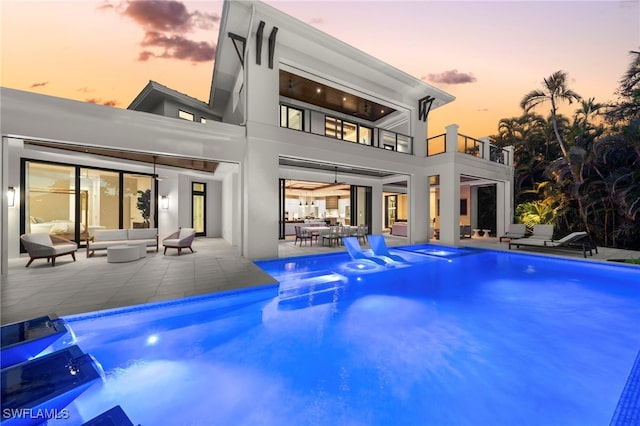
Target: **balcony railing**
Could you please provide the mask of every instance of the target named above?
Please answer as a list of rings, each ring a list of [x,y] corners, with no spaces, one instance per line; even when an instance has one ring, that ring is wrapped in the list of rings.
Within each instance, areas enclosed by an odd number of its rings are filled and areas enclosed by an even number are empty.
[[[413,154],[413,137],[381,128],[375,128],[348,118],[341,118],[325,114],[319,111],[290,107],[285,104],[281,104],[281,112],[280,127],[287,128],[352,143],[409,154]],[[308,120],[304,118],[310,116]]]
[[[509,151],[503,148],[498,147],[490,144],[490,161],[495,162],[502,164],[510,164]]]
[[[446,152],[446,135],[445,133],[426,139],[427,145],[427,157],[444,153]]]
[[[462,134],[458,134],[458,141],[457,148],[458,152],[464,153],[470,155],[480,158],[484,158],[484,142],[479,140]]]
[[[457,133],[448,134],[457,143],[449,148],[458,152],[497,163],[506,165],[511,164],[510,150],[492,145],[487,141],[480,140],[469,136]],[[447,133],[443,133],[426,139],[426,155],[429,157],[448,152],[447,147],[448,146]]]

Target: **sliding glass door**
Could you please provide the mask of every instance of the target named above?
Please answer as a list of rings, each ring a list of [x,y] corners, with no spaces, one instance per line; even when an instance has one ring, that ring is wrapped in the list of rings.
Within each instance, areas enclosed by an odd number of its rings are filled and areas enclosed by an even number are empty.
[[[368,186],[361,186],[351,185],[350,190],[350,198],[351,202],[350,211],[350,224],[356,226],[363,225],[367,226],[368,234],[371,230],[372,212],[372,188]]]
[[[31,160],[23,160],[22,169],[23,186],[25,190],[24,202],[21,206],[21,233],[46,233],[82,243],[97,229],[121,229],[157,227],[154,218],[156,209],[152,175],[147,175],[127,173],[123,171],[81,167],[76,165],[49,163]]]

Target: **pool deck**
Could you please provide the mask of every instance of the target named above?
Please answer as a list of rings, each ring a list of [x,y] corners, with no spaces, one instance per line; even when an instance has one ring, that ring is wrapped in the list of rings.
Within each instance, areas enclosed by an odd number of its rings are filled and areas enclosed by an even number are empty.
[[[200,295],[273,283],[273,279],[250,261],[240,256],[237,248],[218,238],[197,238],[193,245],[195,253],[187,252],[178,257],[175,252],[165,255],[149,251],[146,257],[136,261],[124,263],[107,263],[106,253],[97,253],[94,257],[87,259],[83,250],[78,251],[76,263],[68,256],[59,258],[53,268],[43,260],[36,260],[29,268],[25,268],[27,257],[10,260],[8,273],[0,278],[1,298],[1,323],[6,324],[54,313],[61,316]],[[285,257],[345,251],[343,247],[295,245],[291,239],[279,243],[279,257]],[[589,257],[586,261],[602,261],[640,257],[640,252],[603,248],[598,248],[599,254]],[[508,243],[499,243],[496,238],[483,239],[462,239],[460,245],[508,251]],[[584,260],[580,251],[539,251],[521,248],[515,252],[574,258]],[[388,246],[407,245],[407,238],[384,234]]]

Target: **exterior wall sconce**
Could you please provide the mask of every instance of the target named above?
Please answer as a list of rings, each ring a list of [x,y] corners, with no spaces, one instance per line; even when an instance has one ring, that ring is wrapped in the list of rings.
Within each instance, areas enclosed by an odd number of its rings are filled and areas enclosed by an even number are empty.
[[[162,195],[160,198],[160,202],[159,204],[161,209],[165,210],[168,209],[169,205],[169,196],[165,195]]]
[[[8,207],[14,207],[15,203],[15,197],[16,191],[14,187],[8,187],[7,196]]]

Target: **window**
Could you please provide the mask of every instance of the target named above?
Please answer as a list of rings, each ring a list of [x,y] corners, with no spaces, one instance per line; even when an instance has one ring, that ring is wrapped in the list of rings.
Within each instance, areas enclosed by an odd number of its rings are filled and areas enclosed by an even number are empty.
[[[398,152],[411,153],[411,142],[409,137],[407,136],[402,135],[398,134],[397,137],[397,150]]]
[[[178,110],[178,117],[189,121],[194,121],[195,119],[194,114],[182,110]]]
[[[396,150],[396,134],[388,131],[382,130],[381,132],[382,142],[382,146],[384,149],[391,150]]]
[[[200,123],[206,124],[207,120],[205,117],[201,117],[200,119]]]
[[[281,105],[280,118],[281,124],[280,122],[281,127],[287,128],[295,130],[303,130],[304,117],[303,110],[295,108],[285,105]]]
[[[373,131],[370,127],[360,126],[359,129],[359,143],[367,145],[372,145],[372,139]]]
[[[354,123],[347,122],[343,122],[343,128],[342,132],[343,140],[351,142],[358,142],[358,125]]]
[[[325,136],[340,139],[342,139],[342,120],[329,116],[325,116]]]

